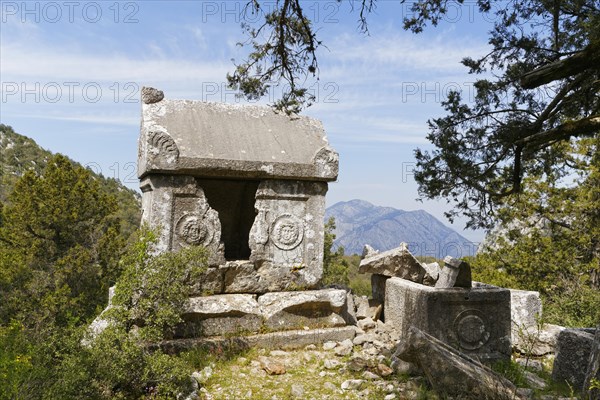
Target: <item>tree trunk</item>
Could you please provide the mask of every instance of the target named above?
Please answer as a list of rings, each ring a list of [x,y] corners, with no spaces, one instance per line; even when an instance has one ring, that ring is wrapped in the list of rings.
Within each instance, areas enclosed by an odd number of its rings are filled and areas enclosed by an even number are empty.
[[[581,51],[581,52],[566,58],[551,63],[538,68],[525,74],[521,78],[521,85],[527,89],[532,89],[559,79],[563,79],[577,74],[589,69],[597,69],[600,62],[600,41],[594,41]]]

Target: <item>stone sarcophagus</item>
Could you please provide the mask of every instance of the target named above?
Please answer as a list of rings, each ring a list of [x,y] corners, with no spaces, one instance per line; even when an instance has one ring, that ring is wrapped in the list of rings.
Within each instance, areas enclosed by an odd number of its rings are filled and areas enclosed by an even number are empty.
[[[433,336],[463,353],[483,361],[494,361],[511,359],[511,307],[510,290],[475,282],[472,288],[436,288],[392,276],[385,283],[385,315],[386,323],[390,324],[404,336],[409,334],[409,329],[413,326]]]
[[[146,87],[143,96],[141,131],[139,141],[138,172],[142,192],[143,222],[160,229],[159,251],[176,250],[184,246],[204,245],[210,252],[210,267],[204,280],[196,285],[198,294],[241,293],[259,293],[315,288],[322,275],[325,198],[328,182],[336,180],[338,172],[338,154],[329,146],[321,123],[308,117],[279,114],[268,107],[231,105],[196,101],[163,99],[162,93]]]

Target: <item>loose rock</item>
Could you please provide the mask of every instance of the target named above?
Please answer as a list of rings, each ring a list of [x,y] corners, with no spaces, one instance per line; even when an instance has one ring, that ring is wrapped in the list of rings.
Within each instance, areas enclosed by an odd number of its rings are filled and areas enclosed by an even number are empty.
[[[292,397],[297,398],[304,398],[304,396],[305,390],[303,385],[301,384],[292,384],[291,389],[291,393]]]
[[[377,365],[378,374],[379,373],[382,377],[386,377],[392,374],[393,373],[393,369],[381,363]]]
[[[357,379],[353,380],[348,380],[344,381],[341,385],[342,390],[358,390],[364,382],[364,381],[360,379]]]
[[[259,357],[262,368],[270,375],[281,375],[286,373],[286,370],[284,364],[278,361],[263,356]]]

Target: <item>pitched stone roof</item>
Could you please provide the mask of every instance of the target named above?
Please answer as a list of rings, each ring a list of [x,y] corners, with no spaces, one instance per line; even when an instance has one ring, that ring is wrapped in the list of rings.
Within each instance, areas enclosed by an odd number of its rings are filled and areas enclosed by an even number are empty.
[[[332,181],[338,177],[338,155],[329,145],[321,122],[304,116],[288,116],[265,106],[251,106],[184,100],[162,99],[154,103],[142,105],[142,123],[139,141],[138,174],[140,178],[150,173],[169,173],[222,178],[290,179]]]

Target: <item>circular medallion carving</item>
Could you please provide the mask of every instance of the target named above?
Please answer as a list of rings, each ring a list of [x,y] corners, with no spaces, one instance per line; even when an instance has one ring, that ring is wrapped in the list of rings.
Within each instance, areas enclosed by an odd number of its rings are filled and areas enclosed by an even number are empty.
[[[178,220],[176,227],[176,233],[180,240],[190,245],[208,245],[212,241],[213,235],[212,227],[208,224],[204,223],[201,217],[193,214],[185,215]]]
[[[297,247],[302,242],[303,238],[304,230],[302,221],[298,218],[290,214],[283,214],[276,219],[272,225],[272,235],[271,237],[274,244],[279,248],[283,250],[291,250]]]
[[[467,310],[460,313],[456,318],[454,322],[454,327],[461,347],[468,350],[475,350],[483,346],[490,339],[490,334],[481,314],[478,310]]]

